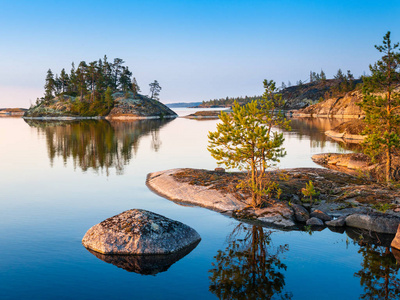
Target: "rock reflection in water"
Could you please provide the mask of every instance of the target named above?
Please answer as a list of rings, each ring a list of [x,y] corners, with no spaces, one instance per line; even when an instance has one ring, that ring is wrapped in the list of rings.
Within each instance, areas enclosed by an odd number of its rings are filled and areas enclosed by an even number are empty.
[[[213,263],[213,268],[209,270],[211,283],[209,288],[211,292],[221,299],[269,299],[279,296],[279,299],[292,299],[292,293],[283,293],[285,282],[284,275],[281,271],[286,270],[286,265],[280,260],[279,255],[288,251],[288,244],[277,247],[273,247],[271,236],[272,231],[266,229],[260,226],[252,225],[248,225],[241,223],[234,230],[228,239],[228,247],[224,250],[219,250]]]
[[[364,293],[360,295],[360,299],[400,299],[400,279],[398,275],[400,264],[396,259],[394,254],[398,254],[395,249],[390,250],[390,243],[394,236],[385,234],[380,234],[358,229],[347,229],[346,232],[349,237],[360,247],[358,251],[362,256],[363,260],[361,265],[362,269],[354,274],[354,276],[360,278],[360,283],[364,290]]]
[[[325,135],[325,131],[329,130],[349,120],[333,118],[293,118],[289,120],[291,120],[291,125],[292,131],[298,134],[300,141],[304,135],[310,138],[310,148],[324,148],[327,141],[333,141],[332,139]],[[346,150],[357,151],[361,149],[359,144],[352,144],[343,142],[339,142],[335,141],[340,145],[340,147]]]
[[[89,249],[87,249],[88,251],[98,258],[104,261],[104,262],[112,264],[129,272],[134,272],[143,275],[155,275],[161,272],[167,271],[171,265],[178,261],[190,253],[197,246],[200,241],[198,241],[183,249],[174,253],[166,255],[107,255],[99,253]]]
[[[38,132],[43,133],[46,138],[49,158],[52,166],[55,156],[62,156],[65,165],[68,159],[72,157],[75,169],[78,165],[84,171],[91,169],[96,171],[105,169],[108,175],[110,168],[115,168],[118,174],[122,174],[125,165],[127,165],[139,147],[140,138],[144,136],[151,135],[152,139],[152,149],[157,152],[161,146],[161,142],[159,138],[159,129],[167,123],[171,121],[169,118],[162,120],[146,120],[124,121],[91,120],[77,121],[50,121],[24,120],[32,127],[37,128]]]

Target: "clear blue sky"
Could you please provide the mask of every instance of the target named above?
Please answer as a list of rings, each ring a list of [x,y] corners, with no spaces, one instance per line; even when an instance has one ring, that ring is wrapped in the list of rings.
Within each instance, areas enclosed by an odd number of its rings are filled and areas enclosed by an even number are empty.
[[[144,94],[148,93],[148,84],[156,78],[162,86],[161,101],[165,103],[198,101],[229,96],[257,95],[263,92],[262,79],[273,79],[280,85],[282,81],[294,83],[300,79],[306,80],[310,71],[324,70],[328,77],[332,77],[340,67],[344,71],[350,69],[356,77],[368,71],[368,65],[379,59],[379,53],[373,46],[381,43],[383,35],[390,29],[393,41],[400,41],[400,0],[371,1],[331,0],[310,1],[228,0],[213,1],[209,0],[193,1],[186,0],[132,1],[39,1],[0,0],[0,107],[27,107],[43,94],[43,88],[46,72],[50,67],[56,74],[63,68],[70,70],[71,62],[92,61],[107,55],[109,59],[122,58],[133,72]]]

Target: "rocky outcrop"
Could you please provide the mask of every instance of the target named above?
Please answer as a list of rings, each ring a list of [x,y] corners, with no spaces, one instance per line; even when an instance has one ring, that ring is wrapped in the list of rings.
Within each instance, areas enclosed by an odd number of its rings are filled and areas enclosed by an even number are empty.
[[[102,261],[112,264],[129,272],[134,272],[143,275],[155,275],[161,272],[164,272],[168,270],[170,266],[187,255],[197,246],[199,242],[196,242],[176,252],[164,255],[118,255],[102,254],[89,249],[87,250]]]
[[[87,248],[103,254],[121,254],[125,255],[130,254],[167,254],[176,252],[199,241],[200,237],[196,231],[188,226],[177,221],[172,220],[160,215],[148,211],[137,209],[132,209],[115,216],[107,219],[89,229],[86,233],[82,240],[83,245]]]
[[[177,117],[177,114],[169,108],[160,102],[142,95],[133,96],[133,93],[128,93],[128,98],[124,92],[119,92],[113,94],[114,99],[115,103],[109,114],[105,117],[108,119],[138,119],[161,118],[173,118]]]
[[[11,116],[18,117],[23,116],[27,109],[23,108],[0,108],[0,116]]]
[[[174,178],[174,174],[177,174],[185,169],[173,169],[171,170],[161,171],[148,174],[147,179],[147,184],[149,188],[158,194],[171,200],[180,203],[192,204],[210,209],[240,218],[247,218],[256,219],[266,224],[287,228],[295,226],[293,210],[285,203],[275,203],[266,208],[256,209],[249,209],[248,203],[243,199],[239,199],[235,194],[223,192],[213,188],[213,186],[203,185],[195,185],[188,183],[179,181]]]
[[[293,112],[293,117],[315,117],[344,118],[342,119],[351,118],[362,118],[365,114],[357,104],[361,101],[362,95],[360,91],[353,91],[346,94],[342,97],[328,99],[319,103],[312,105],[298,111]]]
[[[391,247],[400,250],[400,225],[399,225],[396,232],[396,236],[395,237],[391,243]]]
[[[58,96],[50,100],[39,103],[37,105],[25,112],[24,118],[29,119],[54,119],[59,120],[82,119],[97,119],[101,118],[112,119],[148,119],[171,118],[177,117],[177,114],[165,105],[158,101],[139,94],[135,95],[131,92],[117,92],[112,95],[114,100],[114,105],[112,109],[107,108],[100,110],[102,113],[93,113],[93,110],[89,107],[85,113],[78,113],[77,107],[81,106],[80,97],[76,97],[64,95]],[[87,100],[83,100],[85,104],[88,105]]]
[[[353,227],[363,229],[380,233],[395,234],[397,230],[400,223],[400,217],[398,216],[391,215],[375,212],[377,213],[365,214],[353,214],[346,217],[346,226]]]
[[[327,153],[323,154],[317,154],[312,156],[312,160],[316,163],[322,166],[350,174],[364,177],[379,181],[384,181],[385,171],[386,166],[384,158],[379,158],[378,156],[377,162],[373,163],[370,157],[361,153],[350,153],[346,154],[338,153]],[[400,180],[400,156],[392,156],[392,175],[395,180]]]

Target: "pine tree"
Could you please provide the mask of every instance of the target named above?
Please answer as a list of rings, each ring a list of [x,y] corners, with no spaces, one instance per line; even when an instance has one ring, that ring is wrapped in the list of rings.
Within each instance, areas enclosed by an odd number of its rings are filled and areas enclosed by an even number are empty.
[[[51,70],[50,68],[47,72],[47,74],[45,82],[45,87],[44,85],[45,91],[45,95],[44,99],[47,101],[48,100],[50,100],[55,97],[54,96],[53,92],[54,92],[56,88],[55,83],[54,75]]]
[[[132,91],[134,95],[135,98],[140,91],[140,88],[135,77],[134,77],[132,81]]]
[[[60,79],[59,77],[61,84],[61,91],[62,93],[66,92],[66,90],[69,84],[69,79],[68,75],[65,70],[64,67],[61,71],[60,75]]]
[[[371,76],[362,78],[364,82],[363,89],[363,99],[360,105],[366,115],[365,119],[366,127],[365,133],[367,136],[364,142],[365,149],[365,153],[376,159],[382,153],[384,157],[385,165],[385,177],[388,185],[393,178],[393,170],[392,161],[394,153],[400,148],[400,94],[394,90],[395,86],[400,82],[400,74],[398,70],[400,65],[400,53],[394,51],[399,47],[399,43],[392,45],[389,31],[383,38],[383,45],[374,47],[384,56],[373,65],[370,65]]]
[[[157,80],[153,80],[155,81],[149,84],[150,88],[150,98],[152,99],[159,100],[159,97],[158,97],[161,90],[162,89]]]

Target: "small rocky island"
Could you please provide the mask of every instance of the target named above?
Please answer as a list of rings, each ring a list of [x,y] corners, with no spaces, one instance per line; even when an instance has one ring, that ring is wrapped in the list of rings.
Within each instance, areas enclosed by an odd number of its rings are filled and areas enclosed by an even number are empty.
[[[45,93],[43,98],[38,98],[35,105],[25,112],[24,118],[35,119],[84,119],[93,118],[124,119],[176,118],[177,114],[159,101],[159,95],[162,88],[156,79],[150,85],[149,97],[139,93],[140,89],[135,77],[129,69],[121,58],[115,58],[113,62],[109,62],[107,56],[103,58],[89,63],[81,61],[76,69],[74,62],[69,74],[63,69],[56,76],[49,68],[45,81]]]

